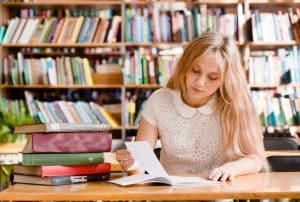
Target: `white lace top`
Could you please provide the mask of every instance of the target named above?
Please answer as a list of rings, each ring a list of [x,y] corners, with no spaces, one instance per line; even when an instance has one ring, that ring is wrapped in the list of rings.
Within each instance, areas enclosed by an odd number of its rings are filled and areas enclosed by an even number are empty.
[[[213,168],[222,165],[224,162],[224,155],[222,149],[222,143],[221,130],[220,115],[219,111],[212,108],[215,100],[215,96],[207,103],[203,106],[196,108],[191,107],[184,103],[182,99],[179,91],[175,91],[167,88],[163,88],[154,92],[149,98],[144,110],[143,117],[150,123],[158,129],[162,147],[160,159],[163,166],[170,175],[179,175],[203,173],[207,173]]]

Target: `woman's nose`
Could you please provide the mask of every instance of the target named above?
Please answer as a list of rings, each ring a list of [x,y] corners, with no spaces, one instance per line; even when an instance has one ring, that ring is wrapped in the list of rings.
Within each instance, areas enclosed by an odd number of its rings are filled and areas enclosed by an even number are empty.
[[[199,76],[196,81],[197,82],[197,86],[204,86],[205,84],[205,78],[204,80],[203,76]]]

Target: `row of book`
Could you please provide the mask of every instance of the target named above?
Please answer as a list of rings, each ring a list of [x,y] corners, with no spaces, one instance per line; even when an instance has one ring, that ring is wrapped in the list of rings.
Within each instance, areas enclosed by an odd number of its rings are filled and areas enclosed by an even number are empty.
[[[249,59],[248,68],[249,74],[249,78],[248,80],[250,84],[273,84],[275,85],[291,83],[300,83],[300,59],[299,55],[300,55],[299,47],[295,46],[289,49],[280,48],[275,51],[255,51],[251,52],[251,56]]]
[[[124,124],[127,126],[133,127],[137,127],[139,125],[143,112],[145,106],[148,98],[152,93],[153,92],[153,88],[152,90],[142,90],[133,92],[129,91],[126,92],[125,102],[124,117]]]
[[[257,110],[261,122],[263,126],[291,126],[300,124],[300,96],[298,97],[278,96],[274,96],[274,91],[251,91],[253,100]]]
[[[6,32],[5,31],[5,27],[1,28],[0,35],[4,36],[2,42],[3,43],[23,44],[34,43],[32,44],[41,43],[89,43],[116,42],[120,35],[120,31],[121,17],[117,15],[110,17],[106,18],[92,17],[75,17],[55,18],[57,17],[43,19],[37,18],[22,18],[16,17],[9,20],[8,26]],[[5,32],[5,35],[2,33]]]
[[[49,57],[41,58],[24,58],[24,55],[18,51],[16,59],[13,55],[10,55],[4,59],[3,69],[1,69],[0,74],[0,83],[17,85],[19,84],[24,85],[22,84],[33,85],[37,84],[52,85],[69,85],[78,84],[82,85],[84,84],[89,85],[93,84],[92,74],[92,70],[88,58],[72,57],[59,57],[53,58]]]
[[[147,49],[139,48],[135,50],[131,56],[128,52],[125,56],[123,78],[124,84],[164,84],[169,78],[172,74],[175,68],[175,66],[180,56],[179,55],[169,56],[164,55],[155,57],[152,51]]]
[[[75,102],[60,100],[50,102],[48,101],[43,101],[43,102],[33,98],[33,94],[28,91],[25,91],[25,96],[27,105],[30,115],[38,121],[42,123],[98,123],[102,123],[104,128],[111,125],[114,127],[119,127],[120,123],[103,107],[93,102],[87,103],[88,102],[79,101]]]
[[[41,8],[37,9],[33,8],[28,8],[20,9],[19,17],[23,18],[27,18],[40,17],[45,18],[56,17],[60,18],[65,17],[78,17],[82,16],[89,17],[95,17],[106,18],[114,16],[117,13],[115,9],[111,8],[100,8],[95,7],[91,8]]]
[[[251,20],[252,36],[253,41],[287,41],[296,39],[299,31],[292,28],[297,24],[295,24],[300,16],[299,8],[297,7],[295,16],[291,8],[288,12],[284,12],[280,10],[276,12],[261,12],[258,10],[254,10],[251,16]]]
[[[112,143],[112,134],[106,130],[99,124],[81,124],[55,123],[53,124],[40,124],[16,126],[14,133],[25,133],[29,136],[27,143],[23,149],[21,155],[20,164],[15,166],[13,180],[16,183],[23,183],[47,185],[57,185],[68,184],[92,181],[97,181],[110,180],[111,164],[105,160],[105,156],[104,152],[110,152]]]
[[[238,39],[238,27],[237,14],[229,13],[225,13],[224,9],[220,8],[207,8],[207,4],[201,4],[199,8],[195,8],[191,11],[183,6],[177,6],[174,10],[174,6],[171,11],[159,9],[157,3],[153,3],[151,10],[147,8],[127,8],[125,20],[126,24],[126,42],[181,42],[189,41],[198,36],[206,30],[210,30],[225,33],[230,35],[237,39]],[[178,1],[177,4],[181,4]]]

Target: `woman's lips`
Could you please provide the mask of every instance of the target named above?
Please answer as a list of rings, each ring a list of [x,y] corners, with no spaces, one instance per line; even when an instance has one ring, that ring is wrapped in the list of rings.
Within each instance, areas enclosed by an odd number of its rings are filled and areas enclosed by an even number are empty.
[[[203,93],[205,91],[194,87],[192,87],[193,91],[200,93]]]

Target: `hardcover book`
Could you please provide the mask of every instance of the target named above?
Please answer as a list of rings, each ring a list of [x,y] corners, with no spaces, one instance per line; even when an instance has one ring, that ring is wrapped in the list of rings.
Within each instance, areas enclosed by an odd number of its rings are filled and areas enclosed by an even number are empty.
[[[15,165],[14,168],[14,173],[16,174],[29,175],[45,177],[54,176],[82,175],[91,174],[107,173],[111,171],[111,164],[109,163],[102,163],[104,164],[90,165],[69,166],[55,165],[57,166],[31,166]]]
[[[104,163],[104,154],[102,153],[46,153],[42,154],[32,153],[30,154],[22,154],[22,160],[21,164],[24,165],[32,166],[49,165],[92,165]]]
[[[85,175],[67,176],[60,176],[46,177],[32,176],[24,175],[14,174],[14,177],[13,182],[16,183],[35,184],[44,185],[61,185],[79,183],[95,181],[102,181],[109,180],[110,176],[110,173],[104,173],[100,174]]]
[[[108,152],[111,150],[112,140],[112,134],[107,132],[74,132],[72,133],[32,133],[29,137],[28,141],[22,152],[25,153],[83,153],[88,152],[92,153],[97,152]]]
[[[37,124],[19,125],[15,127],[14,132],[14,133],[18,134],[22,133],[26,133],[45,132],[67,132],[94,131],[109,131],[111,128],[109,124],[100,123],[94,124],[78,123],[80,124],[68,123],[48,123],[44,124]]]

